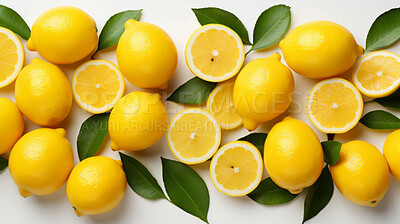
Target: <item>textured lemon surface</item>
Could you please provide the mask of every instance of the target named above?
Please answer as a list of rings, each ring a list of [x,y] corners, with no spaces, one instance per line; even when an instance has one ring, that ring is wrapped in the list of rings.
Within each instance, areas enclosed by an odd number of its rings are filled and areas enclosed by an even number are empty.
[[[1,141],[0,146],[0,155],[10,150],[22,135],[24,130],[24,121],[21,113],[15,103],[10,100],[6,98],[0,97],[0,137]]]

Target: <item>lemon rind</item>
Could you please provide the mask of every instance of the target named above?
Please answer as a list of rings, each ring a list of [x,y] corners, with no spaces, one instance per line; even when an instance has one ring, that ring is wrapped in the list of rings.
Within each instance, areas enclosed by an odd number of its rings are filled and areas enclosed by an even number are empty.
[[[0,27],[0,32],[4,34],[15,43],[17,50],[18,57],[18,61],[15,66],[15,69],[12,75],[8,76],[4,81],[0,82],[0,88],[4,87],[12,83],[18,76],[24,64],[25,59],[25,55],[23,46],[17,35],[10,30],[6,28]]]

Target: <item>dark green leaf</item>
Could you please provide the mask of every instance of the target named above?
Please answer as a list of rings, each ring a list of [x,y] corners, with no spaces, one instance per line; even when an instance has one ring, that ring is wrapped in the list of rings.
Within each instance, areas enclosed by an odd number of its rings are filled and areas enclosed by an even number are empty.
[[[334,141],[323,141],[325,142],[321,142],[322,148],[323,146],[324,158],[325,162],[330,165],[334,165],[338,162],[341,148],[342,144],[340,142]]]
[[[248,195],[251,199],[261,204],[266,205],[270,205],[283,204],[288,202],[294,199],[297,195],[293,194],[292,194],[287,190],[280,187],[273,182],[271,178],[267,178],[260,182],[260,183],[256,189],[249,194]]]
[[[191,168],[185,164],[177,161],[161,158],[162,162],[163,176],[164,184],[168,195],[172,202],[179,207],[185,211],[195,216],[208,223],[207,218],[208,211],[209,207],[209,193],[207,187],[205,183],[199,175]]]
[[[253,33],[253,45],[250,51],[255,50],[263,49],[273,45],[281,39],[288,29],[290,25],[291,20],[291,16],[290,7],[285,5],[276,5],[269,8],[262,13],[257,20]]]
[[[321,211],[322,211],[329,202],[333,194],[333,183],[331,175],[328,166],[325,166],[320,176],[316,182],[311,186],[305,199],[304,206],[303,223],[317,215]]]
[[[267,137],[268,134],[266,133],[250,133],[250,134],[239,139],[237,140],[242,141],[246,141],[252,144],[257,147],[263,157],[264,153],[264,147],[265,141]]]
[[[0,5],[0,26],[9,29],[23,38],[23,39],[28,40],[30,36],[31,32],[29,27],[20,15],[12,9],[7,7],[3,5]]]
[[[86,120],[82,125],[78,136],[77,141],[78,156],[81,161],[87,158],[95,155],[100,148],[108,132],[108,127],[109,113],[104,113],[102,114],[97,114],[93,115]]]
[[[245,27],[241,21],[233,14],[227,11],[218,8],[208,7],[210,8],[206,8],[192,9],[192,10],[195,14],[197,18],[197,19],[201,25],[214,24],[221,24],[226,26],[230,28],[236,32],[240,37],[241,38],[243,43],[246,44],[251,44],[249,40],[248,33]]]
[[[396,109],[400,109],[400,89],[399,89],[395,91],[395,92],[388,96],[387,97],[379,98],[374,99],[374,101],[380,104],[385,107]]]
[[[394,8],[380,15],[373,23],[368,33],[366,41],[366,51],[373,51],[378,49],[383,48],[393,43],[400,38],[400,8]]]
[[[361,123],[367,127],[373,129],[396,129],[400,128],[400,119],[398,118],[394,115],[388,112],[381,110],[376,110],[367,113],[360,119],[360,123]]]
[[[156,180],[145,166],[137,160],[131,157],[121,153],[119,153],[120,155],[124,170],[126,174],[128,184],[136,193],[145,198],[149,199],[153,199],[166,198],[165,194]]]
[[[139,19],[141,15],[142,9],[138,10],[129,10],[121,12],[118,13],[114,15],[108,20],[103,28],[99,37],[98,50],[99,51],[106,48],[110,47],[118,43],[119,39],[123,33],[125,29],[124,26],[126,21],[130,19],[138,20]]]
[[[0,157],[0,171],[4,170],[8,165],[8,160],[2,157]]]
[[[182,104],[201,104],[206,101],[209,95],[218,83],[208,82],[197,77],[194,77],[179,87],[165,100],[170,101],[171,101]]]

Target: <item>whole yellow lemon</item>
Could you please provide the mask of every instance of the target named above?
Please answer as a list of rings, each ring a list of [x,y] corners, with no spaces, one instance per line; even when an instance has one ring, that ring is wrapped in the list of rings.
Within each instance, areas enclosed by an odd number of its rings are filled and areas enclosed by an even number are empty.
[[[136,151],[145,149],[155,144],[162,136],[165,132],[168,126],[168,114],[159,94],[152,94],[140,91],[136,91],[126,95],[118,101],[111,112],[109,120],[109,134],[111,138],[111,148],[114,150]]]
[[[293,75],[289,68],[280,62],[281,57],[277,52],[266,58],[260,58],[252,61],[245,66],[239,74],[235,82],[233,92],[233,100],[234,106],[237,112],[242,119],[245,128],[252,131],[261,123],[271,120],[284,112],[289,106],[292,100],[295,85]]]
[[[119,68],[127,80],[136,86],[142,88],[167,89],[169,79],[174,75],[177,65],[177,50],[171,38],[164,30],[157,26],[149,23],[135,21],[137,20],[130,19],[125,24],[125,30],[118,42],[116,53]]]
[[[22,135],[24,130],[24,121],[20,111],[16,105],[10,100],[6,98],[0,97],[0,137],[1,141],[0,146],[0,155],[10,150]]]
[[[391,174],[398,180],[400,180],[400,130],[396,130],[389,135],[385,141],[383,148],[383,154],[385,158],[390,169]]]
[[[33,194],[38,195],[47,195],[56,191],[64,185],[68,178],[73,166],[73,154],[71,146],[65,136],[66,133],[64,129],[56,129],[42,128],[30,132],[26,134],[14,145],[9,158],[9,171],[12,178],[19,189],[21,196],[28,197]]]
[[[39,16],[32,26],[31,36],[27,43],[27,48],[31,51],[37,51],[42,57],[51,62],[58,64],[70,64],[81,60],[93,52],[97,49],[98,40],[96,24],[92,17],[82,10],[78,8],[70,6],[63,6],[61,7],[56,7],[48,10]]]
[[[17,105],[25,117],[26,117],[32,122],[39,125],[50,127],[57,127],[62,120],[64,120],[70,111],[72,103],[72,91],[68,80],[60,69],[56,66],[39,58],[34,58],[31,63],[22,69],[16,81],[15,88],[15,97]]]
[[[269,133],[265,142],[264,155],[264,161],[268,172],[271,178],[277,185],[290,191],[291,193],[296,194],[300,193],[303,189],[309,187],[314,184],[319,177],[322,171],[324,163],[324,159],[322,147],[318,138],[314,131],[305,123],[289,116],[287,116],[280,122],[273,126]]]
[[[331,77],[339,75],[350,69],[356,60],[357,57],[363,54],[364,49],[356,43],[353,35],[344,27],[336,23],[328,21],[312,21],[299,26],[292,30],[279,44],[279,45],[282,50],[284,58],[290,68],[299,74],[309,78],[318,79]]]
[[[66,191],[69,202],[73,207],[75,212],[78,216],[89,215],[94,215],[104,213],[113,209],[120,203],[125,193],[127,183],[126,176],[122,168],[121,162],[104,156],[94,156],[84,160],[74,167],[68,180]]]
[[[367,142],[359,140],[355,140],[342,145],[338,162],[330,167],[333,180],[336,186],[343,196],[357,205],[375,207],[384,196],[389,186],[390,178],[390,174],[388,166],[381,152],[373,145]]]

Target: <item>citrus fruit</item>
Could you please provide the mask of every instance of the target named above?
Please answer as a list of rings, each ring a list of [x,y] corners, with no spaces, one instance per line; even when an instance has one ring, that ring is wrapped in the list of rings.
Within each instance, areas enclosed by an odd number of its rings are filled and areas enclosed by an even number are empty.
[[[215,118],[208,112],[201,109],[194,108],[192,109],[187,109],[180,112],[173,117],[169,125],[166,136],[169,148],[176,158],[182,162],[188,164],[196,164],[201,163],[212,157],[219,147],[221,139],[221,130],[219,125]]]
[[[119,68],[127,80],[134,85],[141,88],[147,88],[166,89],[168,85],[168,82],[174,74],[177,66],[177,51],[173,41],[165,31],[158,26],[145,22],[141,22],[131,19],[125,23],[125,30],[118,42],[116,53]]]
[[[233,100],[236,111],[243,120],[244,127],[251,131],[257,128],[260,123],[272,120],[284,112],[289,106],[292,100],[295,85],[293,75],[289,68],[280,62],[281,57],[278,53],[274,53],[269,57],[256,59],[247,64],[240,72],[235,82],[233,93]]]
[[[112,62],[105,60],[92,60],[86,62],[77,68],[74,73],[72,79],[72,89],[75,100],[80,107],[85,110],[94,114],[103,113],[113,108],[116,103],[123,95],[125,88],[125,82],[123,77],[119,70]]]
[[[0,97],[0,137],[1,141],[0,146],[0,155],[10,150],[22,135],[24,130],[24,121],[21,113],[16,105],[10,100],[6,98]]]
[[[136,151],[145,149],[155,144],[160,139],[167,129],[168,123],[168,114],[159,94],[152,94],[140,91],[136,91],[126,95],[119,100],[111,112],[109,120],[109,134],[111,138],[111,148],[114,150]]]
[[[322,147],[318,138],[314,132],[306,123],[288,116],[280,122],[274,125],[268,134],[264,148],[264,160],[266,168],[273,182],[283,188],[287,189],[293,194],[299,194],[304,188],[311,187],[319,177],[322,171],[324,163],[324,157]]]
[[[33,194],[36,195],[47,195],[56,191],[64,185],[73,167],[73,154],[71,146],[65,136],[66,134],[64,129],[57,129],[41,128],[30,132],[21,137],[14,146],[9,157],[9,171],[12,178],[19,189],[21,196],[28,197]]]
[[[57,127],[62,120],[64,120],[70,111],[72,103],[72,91],[68,80],[60,69],[56,66],[39,58],[34,58],[31,63],[22,69],[16,81],[15,88],[15,97],[17,105],[25,117],[26,117],[32,122],[39,125],[50,127]]]
[[[4,87],[8,85],[14,81],[17,77],[24,64],[25,56],[24,49],[19,39],[12,31],[2,27],[0,27],[0,43],[2,43],[0,49],[0,62],[1,66],[0,79],[0,88]]]
[[[355,86],[346,80],[339,78],[333,78],[321,81],[314,86],[310,92],[307,101],[307,113],[310,120],[319,130],[325,133],[345,133],[354,127],[358,122],[362,115],[364,103],[360,93]]]
[[[367,142],[359,140],[355,140],[342,145],[338,162],[334,165],[330,166],[333,181],[338,189],[345,198],[358,205],[375,207],[384,196],[389,186],[390,178],[389,168],[381,152],[373,145]]]
[[[200,78],[212,82],[219,82],[224,81],[232,77],[239,72],[243,64],[245,55],[243,43],[237,33],[231,29],[223,25],[217,24],[210,24],[201,27],[194,32],[189,39],[186,46],[185,53],[186,62],[191,72]]]
[[[384,97],[389,95],[399,88],[400,84],[400,57],[394,53],[386,51],[376,51],[368,54],[359,60],[353,71],[352,77],[354,85],[360,90],[360,92],[369,97],[375,98]]]
[[[74,167],[68,180],[66,192],[67,192],[67,196],[70,203],[73,207],[75,212],[78,216],[89,215],[95,215],[104,213],[110,211],[118,205],[122,199],[125,193],[127,183],[126,176],[123,170],[121,161],[117,161],[105,156],[93,156],[82,161]]]
[[[233,141],[221,147],[214,156],[210,165],[210,176],[213,184],[219,191],[227,195],[237,197],[246,195],[255,189],[259,184],[261,180],[263,171],[263,164],[262,157],[258,149],[253,145],[244,141]]]
[[[219,83],[209,96],[207,102],[207,111],[211,113],[216,119],[219,123],[222,128],[228,130],[236,128],[242,124],[242,120],[235,110],[233,103],[233,94],[234,80],[230,80],[222,83]]]
[[[288,35],[278,44],[282,50],[284,58],[289,67],[299,74],[308,78],[319,79],[331,77],[339,75],[350,69],[356,60],[357,57],[363,54],[364,49],[356,43],[353,35],[344,27],[336,23],[328,21],[314,21],[303,24],[297,27],[288,33]]]
[[[383,150],[383,154],[386,160],[393,178],[394,177],[398,180],[400,180],[400,140],[399,142],[400,136],[400,130],[395,130],[397,131],[392,132],[387,138],[384,143]]]

